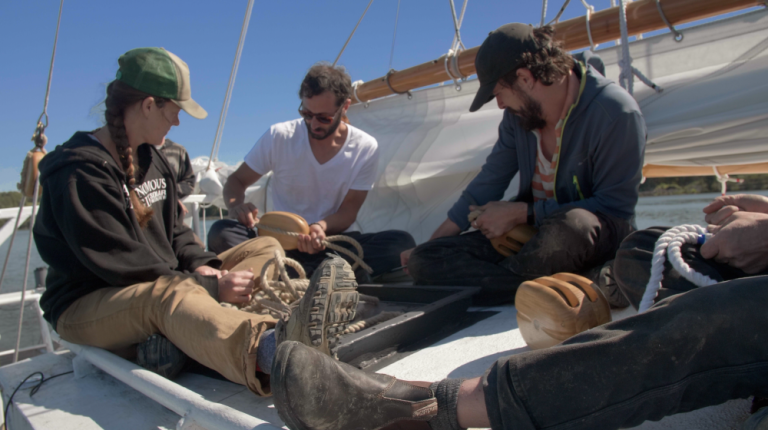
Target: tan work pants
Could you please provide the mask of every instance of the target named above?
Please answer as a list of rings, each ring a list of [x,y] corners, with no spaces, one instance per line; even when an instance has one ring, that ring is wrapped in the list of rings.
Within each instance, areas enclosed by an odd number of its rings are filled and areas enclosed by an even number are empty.
[[[259,338],[263,332],[276,324],[273,318],[223,307],[191,276],[162,276],[155,281],[124,287],[102,288],[75,301],[58,319],[56,330],[62,339],[70,342],[112,350],[121,349],[144,341],[153,334],[161,333],[194,360],[220,373],[232,382],[244,385],[258,395],[269,395],[268,376],[256,371],[256,354]],[[256,285],[260,283],[259,275],[263,266],[278,250],[283,253],[279,243],[272,237],[259,237],[243,243],[221,254],[224,269],[232,271],[252,269],[257,278]]]

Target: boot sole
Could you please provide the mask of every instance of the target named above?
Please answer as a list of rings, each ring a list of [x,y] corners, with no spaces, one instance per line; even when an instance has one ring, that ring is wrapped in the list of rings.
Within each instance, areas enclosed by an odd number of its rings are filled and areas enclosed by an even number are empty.
[[[339,340],[339,336],[348,326],[355,316],[359,295],[356,289],[357,285],[354,274],[350,269],[348,264],[340,257],[327,262],[320,268],[322,272],[317,282],[317,288],[314,294],[310,314],[310,326],[309,330],[310,338],[313,347],[320,348],[326,340],[330,354],[334,356]]]

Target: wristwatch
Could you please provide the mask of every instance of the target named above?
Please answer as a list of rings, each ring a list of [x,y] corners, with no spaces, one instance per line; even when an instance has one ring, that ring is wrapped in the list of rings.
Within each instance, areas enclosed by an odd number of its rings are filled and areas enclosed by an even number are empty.
[[[527,224],[532,226],[535,225],[535,219],[534,206],[533,202],[529,202],[527,208]]]

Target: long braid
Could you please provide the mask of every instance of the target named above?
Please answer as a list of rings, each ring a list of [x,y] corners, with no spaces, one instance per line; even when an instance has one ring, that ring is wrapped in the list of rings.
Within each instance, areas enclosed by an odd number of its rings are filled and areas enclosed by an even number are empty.
[[[139,198],[135,190],[135,168],[132,149],[130,146],[124,122],[124,112],[127,107],[138,101],[142,100],[148,96],[118,81],[114,81],[107,86],[107,97],[105,101],[106,110],[105,115],[106,124],[111,138],[114,143],[125,174],[131,202],[138,221],[142,228],[146,227],[154,212],[151,208],[147,207]]]

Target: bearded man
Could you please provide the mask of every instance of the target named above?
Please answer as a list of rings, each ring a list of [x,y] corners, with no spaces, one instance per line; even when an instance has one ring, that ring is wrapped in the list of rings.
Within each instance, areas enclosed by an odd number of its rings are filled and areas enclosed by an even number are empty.
[[[470,108],[472,113],[494,98],[504,112],[497,141],[480,172],[467,187],[427,243],[402,253],[401,259],[417,284],[482,286],[482,292],[474,298],[477,305],[497,304],[513,300],[518,286],[524,281],[561,272],[599,274],[603,264],[612,259],[621,242],[633,229],[646,136],[646,126],[640,109],[631,95],[601,74],[602,62],[594,55],[578,56],[587,62],[577,60],[554,40],[552,27],[535,28],[518,23],[505,25],[490,33],[479,50],[475,61],[480,87]],[[539,231],[517,254],[506,258],[495,250],[489,239],[497,238],[520,224],[531,224]],[[517,172],[521,175],[519,193],[512,201],[499,201]],[[612,305],[627,305],[616,287],[604,291]],[[468,213],[479,209],[484,212],[470,224],[478,231],[461,234],[470,227]]]
[[[416,246],[412,237],[408,232],[394,230],[365,234],[350,230],[367,195],[376,182],[379,156],[377,140],[363,131],[343,121],[351,102],[352,87],[350,77],[341,66],[319,63],[311,67],[300,86],[299,95],[301,102],[299,113],[301,118],[273,125],[256,143],[240,166],[226,181],[223,194],[231,220],[220,220],[212,226],[208,237],[209,249],[215,252],[222,252],[255,236],[254,226],[258,221],[258,210],[253,204],[244,202],[245,189],[267,173],[273,172],[270,189],[275,210],[295,213],[303,217],[310,225],[310,234],[299,237],[297,250],[286,252],[286,256],[299,261],[309,276],[325,258],[324,246],[321,242],[327,235],[344,234],[357,240],[363,248],[364,260],[373,270],[372,276],[388,273],[400,265],[400,252]],[[355,273],[359,283],[370,282],[370,276],[360,268]]]

